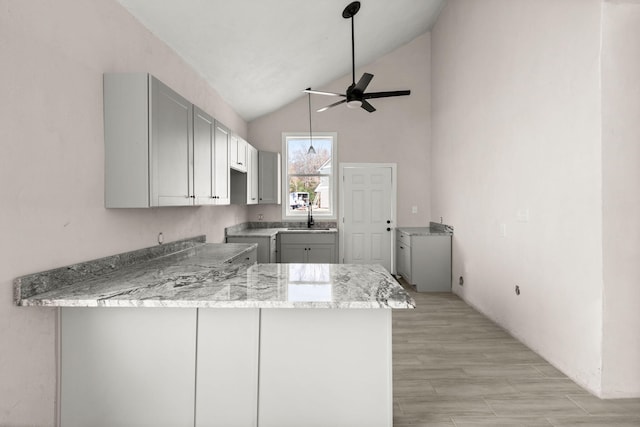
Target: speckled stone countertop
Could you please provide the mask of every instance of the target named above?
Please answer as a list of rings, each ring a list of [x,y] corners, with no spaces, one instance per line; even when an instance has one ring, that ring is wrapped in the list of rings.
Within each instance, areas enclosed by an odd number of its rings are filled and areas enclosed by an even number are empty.
[[[334,222],[318,222],[310,228],[306,226],[306,223],[294,222],[249,222],[226,228],[225,231],[226,236],[235,237],[269,237],[281,233],[304,233],[308,232],[319,233],[338,233],[337,224]]]
[[[54,270],[16,279],[15,286],[28,285],[32,280],[43,281],[42,275],[49,275],[49,287],[41,292],[26,293],[16,289],[16,304],[26,306],[82,307],[146,307],[293,308],[414,308],[416,303],[388,272],[380,265],[317,264],[247,264],[226,262],[253,248],[256,244],[211,244],[193,242],[177,252],[115,268],[103,268],[99,274],[88,274],[69,283],[55,284]]]
[[[397,231],[406,233],[407,234],[415,236],[424,235],[440,235],[451,236],[453,233],[453,227],[449,226],[449,225],[431,222],[429,227],[398,227]]]

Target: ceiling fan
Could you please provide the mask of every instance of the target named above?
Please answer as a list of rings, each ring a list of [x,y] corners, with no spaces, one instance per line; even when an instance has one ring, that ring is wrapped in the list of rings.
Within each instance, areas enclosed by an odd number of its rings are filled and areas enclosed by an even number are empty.
[[[377,110],[367,100],[367,99],[401,96],[405,96],[410,94],[410,90],[405,90],[393,91],[364,93],[367,87],[374,76],[365,72],[357,83],[355,81],[355,54],[354,31],[354,17],[360,8],[360,1],[354,1],[345,8],[342,13],[343,18],[347,19],[351,19],[352,47],[352,83],[347,89],[345,94],[336,93],[311,90],[311,87],[302,92],[314,94],[343,97],[344,99],[324,107],[316,111],[321,112],[344,103],[351,108],[355,108],[360,107],[371,113]]]

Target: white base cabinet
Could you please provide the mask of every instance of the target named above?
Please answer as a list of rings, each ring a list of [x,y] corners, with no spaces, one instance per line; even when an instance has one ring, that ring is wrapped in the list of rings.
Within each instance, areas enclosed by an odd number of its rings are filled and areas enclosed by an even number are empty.
[[[159,309],[129,308],[62,308],[61,313],[61,390],[60,407],[61,427],[102,427],[125,426],[193,427],[195,388],[194,376],[196,365],[196,310],[175,308]]]
[[[60,328],[61,340],[61,388],[60,405],[61,425],[65,427],[119,427],[124,426],[211,427],[316,427],[391,427],[393,415],[392,392],[392,336],[391,309],[363,309],[139,308],[62,308]]]
[[[261,321],[261,348],[259,427],[391,427],[393,422],[392,393],[392,370],[391,309],[263,309]]]
[[[259,318],[259,309],[198,309],[196,397],[195,409],[195,426],[210,427],[256,427],[258,396]]]

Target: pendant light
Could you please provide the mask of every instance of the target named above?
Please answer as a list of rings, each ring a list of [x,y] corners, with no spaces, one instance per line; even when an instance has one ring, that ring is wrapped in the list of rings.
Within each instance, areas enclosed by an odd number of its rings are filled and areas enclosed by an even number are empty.
[[[312,133],[312,125],[311,113],[312,115],[311,108],[311,93],[308,93],[308,97],[309,117],[309,132],[310,146],[307,152],[308,155],[316,154],[316,152],[313,146]],[[310,91],[311,88],[306,89]]]

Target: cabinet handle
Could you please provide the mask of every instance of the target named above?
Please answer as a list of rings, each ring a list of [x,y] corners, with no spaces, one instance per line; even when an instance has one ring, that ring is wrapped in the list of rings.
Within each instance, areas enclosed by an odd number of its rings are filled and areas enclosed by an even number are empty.
[[[238,162],[238,165],[243,165],[243,163],[242,162]]]
[[[392,222],[389,220],[387,220],[387,224],[390,224]]]

